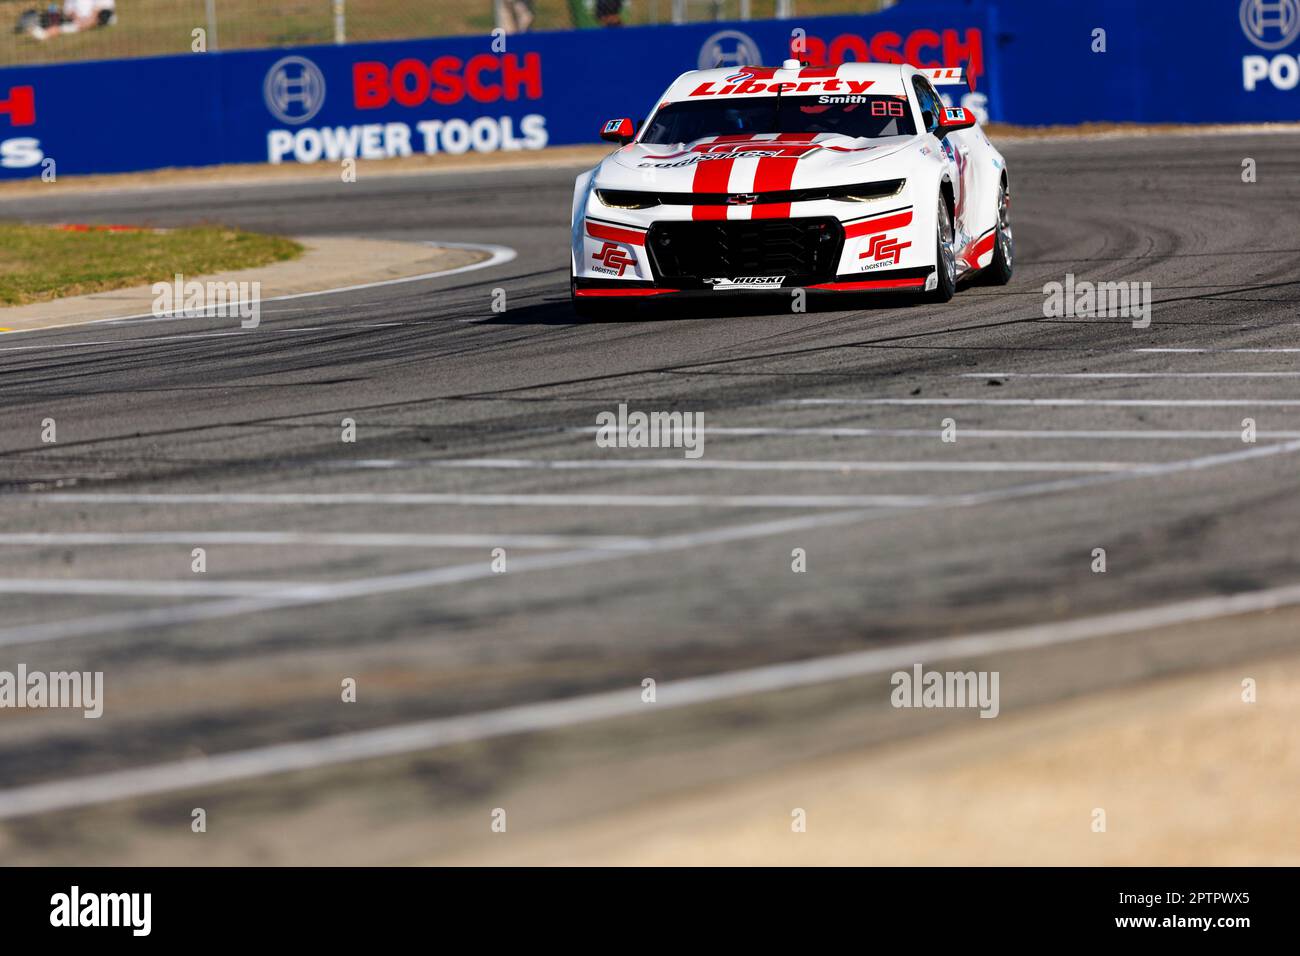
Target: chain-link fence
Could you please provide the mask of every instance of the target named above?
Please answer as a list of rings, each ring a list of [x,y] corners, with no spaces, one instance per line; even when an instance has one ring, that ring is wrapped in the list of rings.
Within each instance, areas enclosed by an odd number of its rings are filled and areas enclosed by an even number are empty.
[[[484,33],[517,16],[535,30],[805,15],[871,12],[894,4],[893,0],[491,0],[251,0],[0,0],[0,65],[125,58],[223,49],[227,50]]]

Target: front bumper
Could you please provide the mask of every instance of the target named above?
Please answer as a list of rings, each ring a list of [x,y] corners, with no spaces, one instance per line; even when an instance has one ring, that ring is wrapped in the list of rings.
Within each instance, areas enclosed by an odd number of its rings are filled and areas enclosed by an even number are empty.
[[[590,193],[573,228],[573,275],[575,292],[611,298],[623,290],[628,297],[686,293],[716,294],[766,292],[797,288],[822,292],[918,291],[933,287],[935,273],[933,212],[919,213],[905,193],[877,202],[853,204],[832,201],[797,203],[775,215],[769,207],[712,210],[705,216],[689,207],[631,210],[607,208]]]

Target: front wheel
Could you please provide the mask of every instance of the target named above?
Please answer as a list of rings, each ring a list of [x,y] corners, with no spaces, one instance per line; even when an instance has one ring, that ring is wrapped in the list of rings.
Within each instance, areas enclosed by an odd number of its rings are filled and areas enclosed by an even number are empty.
[[[936,261],[937,283],[936,288],[930,292],[928,297],[931,301],[943,303],[951,300],[956,292],[957,272],[953,219],[948,206],[941,193],[938,202],[936,240]]]
[[[1010,280],[1013,272],[1014,242],[1009,217],[1009,194],[1005,182],[1000,186],[998,198],[998,218],[995,236],[993,260],[983,271],[983,278],[986,283],[994,285],[1006,285]]]

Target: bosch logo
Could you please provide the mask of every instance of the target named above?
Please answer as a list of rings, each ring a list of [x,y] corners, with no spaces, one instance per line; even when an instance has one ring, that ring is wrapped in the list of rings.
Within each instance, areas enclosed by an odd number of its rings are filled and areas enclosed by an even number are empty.
[[[9,88],[6,98],[0,99],[0,115],[6,115],[11,126],[24,126],[33,125],[36,119],[34,89],[32,86],[17,86]]]
[[[1247,38],[1258,48],[1268,51],[1277,51],[1291,43],[1300,35],[1300,0],[1242,0],[1240,11],[1241,26]],[[1267,84],[1280,91],[1293,91],[1300,85],[1300,57],[1287,52],[1274,52],[1269,56],[1253,53],[1242,57],[1242,71],[1243,90],[1253,92]]]
[[[542,59],[537,52],[521,54],[480,53],[465,59],[452,55],[439,56],[431,60],[406,57],[390,64],[380,61],[358,61],[353,66],[353,104],[358,109],[381,109],[394,103],[406,108],[425,108],[429,104],[450,105],[462,102],[467,98],[478,103],[490,103],[504,100],[541,99],[543,94]]]
[[[711,69],[729,65],[738,67],[750,64],[762,63],[762,55],[755,41],[745,33],[735,30],[724,30],[713,34],[705,40],[701,47],[697,61],[699,69]]]
[[[263,93],[266,107],[276,118],[285,123],[295,125],[303,123],[314,117],[323,106],[326,93],[325,79],[321,71],[312,61],[300,56],[287,56],[276,62],[268,71],[264,80]]]
[[[1292,43],[1300,33],[1300,0],[1242,0],[1239,12],[1242,29],[1248,39],[1259,48],[1266,50],[1278,50]]]
[[[13,127],[26,127],[36,124],[36,113],[34,87],[28,85],[11,87],[6,91],[0,89],[0,124],[6,123]],[[31,136],[17,136],[0,140],[0,169],[21,169],[36,166],[45,158],[39,140]]]

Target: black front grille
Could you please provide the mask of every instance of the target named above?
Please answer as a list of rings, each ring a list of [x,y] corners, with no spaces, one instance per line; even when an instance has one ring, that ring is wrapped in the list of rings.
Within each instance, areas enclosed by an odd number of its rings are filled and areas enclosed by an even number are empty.
[[[657,278],[666,281],[695,284],[706,278],[728,278],[784,275],[788,286],[834,277],[843,243],[843,230],[836,218],[822,217],[794,219],[660,222],[651,226],[647,235],[647,248],[651,255]]]
[[[906,182],[902,178],[885,181],[773,191],[753,194],[757,204],[836,200],[850,202],[891,196],[899,193]],[[692,192],[661,192],[599,189],[597,194],[605,205],[626,208],[649,208],[659,205],[729,205],[737,194],[724,192],[714,193]]]

